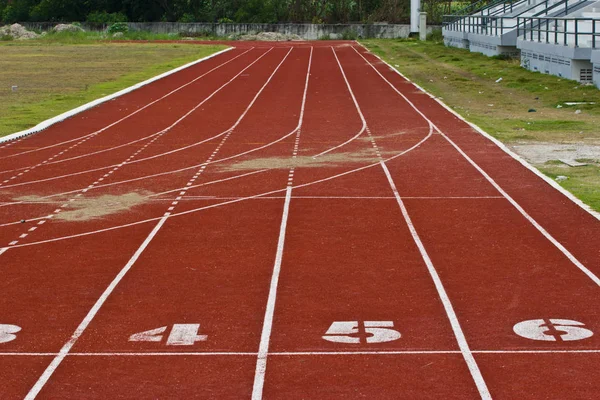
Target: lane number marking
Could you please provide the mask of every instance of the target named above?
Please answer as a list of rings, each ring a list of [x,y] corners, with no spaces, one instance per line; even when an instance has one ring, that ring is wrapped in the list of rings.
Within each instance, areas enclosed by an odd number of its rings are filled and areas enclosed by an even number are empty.
[[[518,335],[525,338],[542,341],[575,341],[585,339],[593,336],[593,332],[585,327],[584,329],[585,324],[578,321],[563,319],[537,319],[535,320],[529,320],[518,323],[513,327],[514,332]]]
[[[166,341],[166,345],[171,346],[189,346],[193,345],[197,342],[206,341],[208,337],[207,335],[199,335],[200,324],[174,324]],[[136,342],[159,342],[163,341],[165,335],[164,334],[167,330],[167,326],[162,327],[134,334],[129,337],[129,341]]]
[[[19,332],[22,328],[18,326],[14,325],[6,324],[0,324],[0,343],[7,343],[16,339],[16,335],[15,334]]]
[[[393,329],[394,325],[393,321],[335,321],[330,327],[322,338],[327,341],[339,343],[349,343],[353,344],[366,343],[370,344],[375,343],[381,343],[394,341],[400,339],[401,335],[397,330]]]

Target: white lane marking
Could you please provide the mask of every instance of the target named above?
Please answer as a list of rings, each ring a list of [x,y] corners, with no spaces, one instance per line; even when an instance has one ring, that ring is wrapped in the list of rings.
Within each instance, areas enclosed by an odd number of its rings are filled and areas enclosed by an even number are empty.
[[[114,150],[147,140],[155,136],[161,134],[158,132],[144,137],[118,146],[105,149],[91,153],[87,153],[83,155],[63,159],[56,161],[50,162],[45,164],[46,166],[49,165],[61,163],[98,154],[101,153]],[[24,173],[29,172],[28,168],[32,168],[35,166],[29,166],[27,167],[22,167],[11,170],[0,171],[0,174],[19,171],[21,170],[25,170]]]
[[[491,399],[491,395],[488,389],[480,370],[467,342],[449,297],[437,272],[419,236],[391,175],[384,161],[381,159],[380,164],[385,174],[391,189],[395,197],[407,226],[433,281],[448,318],[462,355],[466,363],[482,399]],[[377,150],[375,140],[367,129],[370,140],[375,150]],[[357,103],[356,111],[364,118],[361,110]],[[422,114],[421,115],[427,120],[431,127],[434,124]],[[343,67],[339,64],[341,72],[345,75]],[[352,91],[349,84],[347,90]],[[417,109],[410,103],[415,110]]]
[[[367,125],[365,120],[362,115],[362,113],[359,113],[362,122],[362,126],[359,132],[355,135],[346,141],[338,145],[320,153],[312,157],[316,158],[338,149],[348,144],[356,139],[362,135],[365,131]],[[341,70],[341,65],[338,57],[333,46],[332,45],[331,49],[338,65]],[[351,90],[350,94],[355,106],[360,109],[354,94]],[[347,87],[350,86],[345,74],[342,74]]]
[[[285,352],[270,352],[268,356],[282,356],[286,357],[295,356],[354,356],[359,355],[363,356],[378,355],[461,355],[461,350],[392,350],[388,351],[307,351]],[[251,356],[255,357],[259,354],[255,352],[89,352],[85,353],[69,352],[66,357],[149,357],[197,356]],[[550,354],[600,354],[600,349],[593,349],[571,350],[566,349],[560,350],[546,350],[541,349],[537,350],[471,350],[475,354],[529,355]],[[49,352],[0,352],[0,357],[37,357],[41,356],[54,357],[61,353]]]
[[[168,218],[168,214],[162,217],[147,237],[128,262],[106,289],[102,294],[77,328],[70,338],[64,345],[31,389],[24,400],[30,400],[35,399],[44,386],[81,336],[85,331],[108,298],[135,263],[162,227]]]
[[[281,268],[289,210],[292,192],[292,189],[289,185],[286,189],[286,195],[280,229],[276,255],[265,314],[256,367],[252,396],[252,400],[260,400],[262,397],[266,368],[271,333],[276,299],[277,290]]]
[[[294,196],[294,199],[321,199],[325,200],[330,199],[342,199],[365,200],[395,200],[395,197],[391,196]],[[432,197],[420,196],[415,197],[403,196],[403,200],[416,200],[414,199],[423,200],[464,200],[469,199],[478,200],[499,199],[506,200],[501,196],[463,197],[448,197],[436,196]],[[242,199],[246,197],[242,196],[187,196],[185,200],[189,201],[192,200],[223,200]],[[254,200],[261,200],[284,199],[286,196],[263,196]],[[167,202],[170,201],[174,201],[174,199],[168,198],[157,198],[151,200],[158,202],[163,201]]]
[[[439,276],[414,226],[406,208],[401,198],[385,162],[381,161],[382,167],[409,229],[414,241],[417,246],[431,276],[450,322],[459,347],[482,399],[492,399],[482,375],[469,347],[453,307]]]
[[[422,114],[424,118],[428,120],[435,128],[474,168],[505,198],[548,240],[572,263],[598,286],[600,286],[600,278],[590,270],[582,263],[544,228],[532,217],[492,178],[476,163],[454,142],[434,124]],[[353,47],[353,48],[379,75],[391,88],[408,101],[404,95],[388,80],[361,54]]]
[[[285,352],[270,352],[269,356],[324,356],[387,355],[457,355],[461,354],[461,350],[392,350],[388,351],[307,351]],[[256,357],[259,354],[255,352],[96,352],[81,353],[71,352],[66,355],[68,357],[132,357],[165,356],[169,357],[176,356],[252,356]],[[600,354],[600,349],[565,350],[472,350],[472,354],[496,354],[519,355],[556,354]],[[0,352],[0,357],[8,357],[12,356],[21,357],[56,356],[61,353],[49,352]]]
[[[508,200],[519,213],[524,217],[573,264],[598,286],[600,286],[600,278],[596,275],[582,263],[531,216],[498,184],[456,144],[444,133],[440,132],[443,137],[490,183],[494,186],[499,193]]]
[[[173,74],[209,59],[220,55],[226,52],[233,50],[233,47],[215,53],[164,73],[139,83],[115,93],[96,100],[42,122],[36,126],[28,130],[9,135],[0,139],[0,143],[9,141],[16,136],[21,135],[29,135],[47,128],[72,116],[80,113],[98,105],[138,89],[151,83]],[[186,86],[194,82],[193,80],[187,84],[148,104],[144,107],[114,123],[96,132],[56,144],[18,154],[24,154],[33,151],[37,151],[46,149],[76,141],[107,129],[137,113]],[[18,142],[26,138],[23,136]],[[252,46],[248,51],[255,49]],[[218,68],[225,64],[225,63],[216,67]],[[196,80],[202,77],[194,79]]]
[[[1,189],[5,189],[13,187],[24,186],[66,178],[108,169],[108,168],[119,167],[126,164],[133,164],[161,157],[185,150],[212,140],[228,133],[231,130],[227,130],[209,138],[205,139],[199,142],[163,153],[140,159],[130,162],[131,157],[124,162],[117,164],[110,165],[77,172],[73,173],[55,176],[49,178],[41,179],[3,186]],[[240,76],[244,71],[248,69],[269,53],[274,48],[270,48],[236,75],[203,100],[181,117],[169,126],[159,132],[159,136],[168,132],[180,123],[210,99]],[[46,162],[44,162],[34,166],[37,167]]]
[[[287,224],[292,194],[292,186],[293,182],[294,168],[292,167],[289,171],[285,197],[274,265],[270,284],[269,291],[261,335],[261,337],[257,359],[252,395],[252,400],[258,400],[262,399],[269,347],[276,301],[277,292],[285,242]],[[312,64],[313,50],[312,45],[311,47],[305,80],[305,84],[301,107],[292,157],[293,159],[297,158],[302,126],[304,117],[306,101]]]
[[[409,83],[435,101],[448,111],[459,119],[467,124],[480,134],[495,144],[506,153],[555,189],[567,197],[585,211],[595,218],[600,220],[600,213],[594,210],[561,186],[556,181],[545,175],[538,170],[500,141],[492,136],[477,125],[467,120],[462,116],[442,101],[411,80],[376,54],[369,53],[388,66],[392,71],[400,76]],[[358,45],[362,47],[368,52],[370,51],[363,45],[357,42]]]

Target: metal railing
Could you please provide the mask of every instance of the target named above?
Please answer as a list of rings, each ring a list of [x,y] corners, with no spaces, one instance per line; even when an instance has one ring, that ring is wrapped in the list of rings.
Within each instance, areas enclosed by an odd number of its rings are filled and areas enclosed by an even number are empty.
[[[476,3],[474,3],[460,10],[454,14],[442,15],[442,24],[445,25],[455,21],[461,18],[473,15],[494,15],[498,13],[513,12],[514,7],[531,0],[499,0],[491,2],[485,0],[481,0]],[[479,6],[485,3],[486,4],[480,7]]]
[[[600,18],[579,18],[557,17],[518,17],[517,37],[526,40],[541,43],[578,47],[590,47],[594,49],[600,48]]]
[[[525,9],[519,10],[518,14],[511,16],[489,16],[475,15],[463,16],[459,19],[447,24],[446,29],[455,31],[473,33],[495,36],[501,35],[519,28],[519,18],[528,18],[521,16],[541,7],[542,9],[527,17],[534,17],[547,16],[548,14],[563,15],[567,15],[575,8],[587,2],[589,0],[564,0],[551,4],[553,0],[545,0],[545,1],[535,4]]]

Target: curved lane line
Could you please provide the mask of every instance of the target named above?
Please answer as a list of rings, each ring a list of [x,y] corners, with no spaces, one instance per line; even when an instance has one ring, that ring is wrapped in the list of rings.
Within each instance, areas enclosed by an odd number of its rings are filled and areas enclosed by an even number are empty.
[[[110,165],[58,176],[31,181],[23,182],[11,185],[6,185],[0,188],[0,190],[13,187],[24,186],[33,184],[61,179],[103,170],[127,164],[131,164],[157,158],[177,152],[193,147],[227,134],[231,128],[203,141],[164,153],[129,162],[114,164]],[[161,135],[166,133],[180,123],[220,91],[227,86],[249,68],[272,50],[274,48],[271,48],[264,53],[227,82],[210,95],[204,99],[193,108],[175,122],[166,128],[157,133]]]

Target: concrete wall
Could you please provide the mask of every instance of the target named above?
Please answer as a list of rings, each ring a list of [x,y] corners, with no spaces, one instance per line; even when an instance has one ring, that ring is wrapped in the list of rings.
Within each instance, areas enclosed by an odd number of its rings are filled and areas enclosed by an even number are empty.
[[[332,39],[341,38],[344,31],[353,31],[361,38],[405,38],[409,36],[411,26],[398,24],[338,24],[334,25],[324,24],[235,24],[191,23],[161,22],[151,23],[128,23],[131,31],[146,31],[156,33],[193,33],[200,33],[205,32],[215,36],[226,37],[232,35],[263,32],[275,32],[285,34],[295,34],[306,40],[315,40],[328,36]],[[49,23],[22,23],[27,29],[44,30],[50,30],[55,24]],[[85,30],[99,30],[102,28],[96,28],[81,24]],[[439,27],[429,26],[428,33]]]
[[[582,77],[590,78],[592,74],[593,64],[590,62],[592,53],[591,48],[576,48],[572,47],[527,41],[519,39],[517,45],[521,50],[521,66],[532,71],[536,71],[582,82],[591,83],[591,80],[582,81]]]
[[[275,32],[289,35],[293,34],[307,40],[315,40],[328,36],[333,39],[340,38],[344,32],[353,32],[362,38],[407,38],[410,33],[410,26],[397,24],[341,24],[337,25],[319,24],[225,24],[199,23],[129,23],[130,29],[136,31],[149,31],[155,33],[182,33],[184,36],[186,32],[196,33],[206,32],[216,36],[228,37],[226,36],[263,32]],[[431,33],[432,27],[427,30]]]

